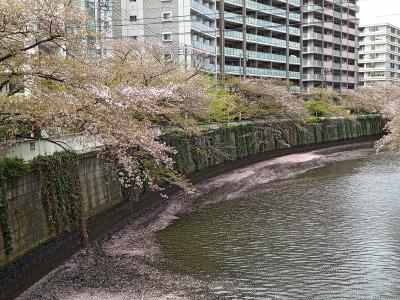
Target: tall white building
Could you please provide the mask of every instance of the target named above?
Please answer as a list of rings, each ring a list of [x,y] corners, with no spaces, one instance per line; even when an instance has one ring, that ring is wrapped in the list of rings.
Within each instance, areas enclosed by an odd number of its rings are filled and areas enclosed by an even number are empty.
[[[387,23],[385,24],[378,24],[361,26],[360,31],[359,44],[360,42],[359,57],[359,75],[360,85],[364,86],[382,83],[386,84],[400,81],[400,28]]]

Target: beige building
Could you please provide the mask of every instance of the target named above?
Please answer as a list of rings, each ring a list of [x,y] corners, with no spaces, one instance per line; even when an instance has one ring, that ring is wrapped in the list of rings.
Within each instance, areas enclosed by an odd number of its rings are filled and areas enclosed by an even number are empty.
[[[357,61],[358,51],[357,39],[358,33],[358,20],[356,16],[358,11],[357,0],[303,0],[302,37],[303,45],[302,80],[304,90],[321,87],[327,87],[339,91],[345,91],[357,88],[357,71],[358,65]]]

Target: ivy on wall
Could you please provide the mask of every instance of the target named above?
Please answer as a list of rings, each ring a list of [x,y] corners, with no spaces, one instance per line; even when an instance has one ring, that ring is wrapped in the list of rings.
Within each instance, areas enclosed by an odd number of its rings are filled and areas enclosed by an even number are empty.
[[[32,163],[34,168],[38,170],[40,179],[40,187],[41,197],[46,213],[49,227],[54,229],[57,234],[67,230],[79,229],[80,231],[83,245],[88,243],[88,237],[81,195],[81,188],[79,178],[79,158],[77,154],[65,151],[56,153],[50,156],[39,156],[34,159]]]
[[[11,180],[25,175],[30,172],[30,165],[26,164],[23,160],[18,158],[13,158],[5,157],[0,159],[0,225],[3,238],[3,242],[6,255],[12,254],[14,248],[13,244],[10,221],[9,209],[7,195],[7,183]]]

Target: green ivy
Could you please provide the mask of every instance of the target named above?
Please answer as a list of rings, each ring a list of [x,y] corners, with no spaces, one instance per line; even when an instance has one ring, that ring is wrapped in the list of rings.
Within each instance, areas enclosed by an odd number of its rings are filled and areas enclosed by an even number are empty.
[[[11,158],[5,157],[0,160],[0,224],[3,237],[3,242],[6,255],[11,255],[14,249],[11,230],[9,210],[8,202],[7,197],[7,182],[11,180],[25,175],[30,172],[30,165],[26,164],[23,160],[15,157]]]
[[[49,226],[59,233],[66,230],[71,230],[77,228],[81,229],[82,241],[87,243],[87,232],[81,195],[81,191],[79,177],[79,158],[77,154],[65,151],[56,153],[50,156],[38,156],[32,162],[34,167],[38,170],[41,184],[41,197],[47,216]]]

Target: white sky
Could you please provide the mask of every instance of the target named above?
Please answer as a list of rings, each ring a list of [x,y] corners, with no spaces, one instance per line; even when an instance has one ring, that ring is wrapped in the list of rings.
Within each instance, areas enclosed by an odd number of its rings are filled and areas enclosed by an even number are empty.
[[[366,24],[389,23],[400,27],[400,0],[359,0],[358,4],[360,7],[360,11],[358,15],[360,19],[360,24],[362,25]]]

